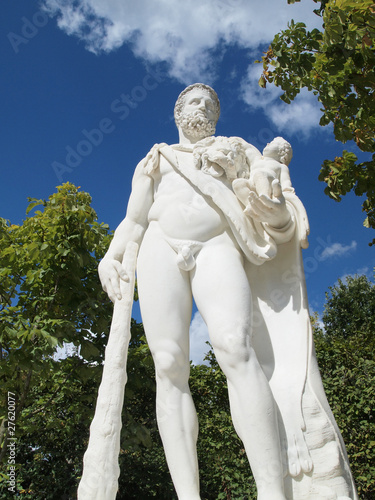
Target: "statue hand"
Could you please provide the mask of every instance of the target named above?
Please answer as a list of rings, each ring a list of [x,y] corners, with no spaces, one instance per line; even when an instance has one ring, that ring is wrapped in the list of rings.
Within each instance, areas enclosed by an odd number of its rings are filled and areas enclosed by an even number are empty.
[[[290,476],[296,477],[302,472],[306,474],[310,472],[313,468],[313,464],[307,444],[306,444],[303,432],[300,428],[293,433],[288,433],[287,440],[287,455],[288,471]]]
[[[282,193],[280,182],[276,178],[272,183],[272,198],[264,194],[259,196],[254,190],[249,191],[248,202],[245,211],[246,214],[255,220],[263,223],[267,223],[274,228],[281,228],[287,225],[291,217],[286,205],[285,199]]]
[[[98,269],[98,271],[103,290],[107,293],[110,299],[114,303],[117,297],[121,301],[120,279],[128,282],[129,279],[121,263],[115,259],[104,257],[100,263]]]
[[[298,477],[301,473],[308,474],[313,468],[313,463],[308,444],[305,439],[306,424],[300,406],[293,404],[293,400],[286,398],[281,399],[283,400],[279,400],[279,408],[281,412],[283,424],[281,428],[281,449],[283,456],[283,461],[286,466],[287,473],[292,477]]]

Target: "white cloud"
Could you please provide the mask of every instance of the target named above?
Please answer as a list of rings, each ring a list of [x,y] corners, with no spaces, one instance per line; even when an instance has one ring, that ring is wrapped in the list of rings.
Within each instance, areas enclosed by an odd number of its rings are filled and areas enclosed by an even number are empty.
[[[365,275],[369,278],[372,279],[373,277],[373,271],[371,270],[366,266],[359,268],[355,274],[355,275],[362,276],[360,275]]]
[[[271,107],[269,111],[266,110],[266,113],[277,128],[282,131],[287,131],[291,134],[300,133],[305,136],[309,135],[312,129],[316,128],[319,123],[322,112],[320,111],[321,105],[318,101],[316,96],[312,93],[307,91],[306,89],[302,89],[300,93],[291,104],[286,104],[281,101],[277,104]]]
[[[170,75],[185,83],[190,83],[194,80],[212,81],[215,76],[214,66],[220,61],[222,51],[214,50],[235,44],[244,49],[255,50],[261,45],[267,45],[279,30],[285,28],[289,19],[302,20],[311,28],[320,25],[320,18],[313,14],[311,3],[302,2],[289,6],[279,0],[269,0],[265,2],[249,2],[245,0],[187,0],[180,2],[173,0],[105,0],[44,0],[44,6],[53,15],[57,15],[58,26],[71,35],[75,35],[85,42],[87,49],[95,53],[112,51],[125,43],[130,43],[134,54],[152,63],[164,61],[168,63]]]
[[[249,105],[263,110],[277,132],[298,133],[306,138],[313,129],[319,128],[320,107],[314,95],[303,91],[292,104],[288,105],[279,100],[280,90],[269,84],[266,90],[259,88],[257,82],[261,73],[261,66],[252,64],[250,54],[260,57],[258,53],[266,48],[276,33],[285,28],[290,19],[305,22],[309,29],[321,26],[321,19],[313,13],[311,2],[298,2],[290,6],[279,0],[268,0],[264,2],[250,2],[246,0],[187,0],[180,2],[173,0],[42,0],[45,8],[53,15],[57,16],[58,26],[68,34],[76,36],[85,43],[87,49],[95,53],[110,52],[127,43],[136,56],[151,64],[166,63],[169,75],[186,84],[201,81],[212,84],[216,77],[226,49],[234,45],[247,51],[244,57],[244,67],[250,64],[247,77],[238,83],[241,89],[239,96]]]
[[[340,243],[334,243],[329,246],[326,247],[323,251],[320,258],[322,261],[331,258],[344,256],[355,250],[357,246],[357,242],[353,240],[350,245],[344,245]]]
[[[364,267],[358,268],[355,272],[342,274],[339,279],[344,283],[346,283],[348,277],[353,277],[365,275],[369,280],[369,281],[373,281],[374,276],[373,274],[373,270],[366,266]],[[338,284],[338,280],[335,284],[336,285]]]
[[[205,343],[209,341],[209,337],[207,327],[202,318],[199,312],[196,312],[192,320],[190,327],[190,358],[194,364],[203,364],[205,355],[209,350],[209,346]]]
[[[261,72],[261,67],[258,65],[253,65],[248,68],[247,76],[242,80],[241,85],[242,98],[252,109],[262,109],[276,130],[293,134],[299,133],[306,137],[318,126],[320,117],[322,113],[320,110],[321,106],[316,96],[312,93],[303,88],[291,104],[287,104],[279,99],[282,91],[273,85],[267,85],[265,89],[258,86],[258,82]]]
[[[258,83],[262,70],[260,65],[254,65],[249,66],[246,76],[241,83],[241,89],[243,100],[250,106],[255,109],[263,108],[266,111],[283,92],[274,85],[267,85],[265,89],[260,87]]]

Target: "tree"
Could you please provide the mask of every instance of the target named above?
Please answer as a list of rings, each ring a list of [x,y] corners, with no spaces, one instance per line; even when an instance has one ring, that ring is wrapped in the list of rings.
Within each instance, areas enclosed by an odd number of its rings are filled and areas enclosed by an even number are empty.
[[[71,184],[67,183],[57,188],[57,192],[45,200],[29,199],[28,214],[38,206],[43,210],[37,210],[19,226],[0,219],[0,248],[1,256],[0,279],[0,350],[1,364],[0,457],[6,471],[7,446],[10,442],[8,413],[9,395],[15,398],[15,411],[11,416],[16,429],[17,440],[32,433],[34,415],[46,416],[45,427],[50,433],[52,428],[47,417],[52,406],[58,411],[59,401],[73,405],[85,402],[85,394],[75,392],[78,385],[88,381],[89,363],[100,364],[103,358],[103,348],[111,314],[111,308],[101,287],[97,274],[97,261],[103,256],[110,241],[108,226],[97,222],[95,212],[90,205],[91,197]],[[80,348],[80,357],[59,363],[53,359],[56,347],[69,342]],[[66,427],[67,434],[71,433],[70,416],[64,420],[61,415],[60,424]],[[60,410],[69,416],[69,406]],[[82,395],[82,401],[71,402]],[[18,484],[16,491],[22,490],[22,485]],[[60,446],[56,438],[56,449]]]
[[[246,500],[255,499],[257,495],[255,484],[243,444],[234,429],[230,411],[226,378],[219,366],[211,349],[205,358],[208,365],[193,366],[191,372],[190,385],[193,398],[197,409],[199,424],[198,455],[201,483],[201,497],[209,500],[217,500],[242,499]]]
[[[45,500],[73,500],[76,496],[78,484],[82,474],[83,456],[88,444],[90,423],[94,415],[96,400],[102,372],[101,363],[85,363],[75,354],[57,362],[55,372],[49,380],[31,387],[28,400],[16,427],[17,441],[16,453],[18,468],[16,476],[18,493],[26,500],[41,498]],[[138,498],[157,497],[158,491],[164,492],[170,491],[173,499],[173,490],[157,430],[155,415],[155,385],[152,359],[145,341],[142,325],[132,321],[132,339],[129,349],[128,378],[123,415],[124,424],[121,435],[121,453],[119,459],[121,468],[119,500]],[[0,480],[0,500],[11,498],[4,477],[2,485]],[[79,370],[71,368],[78,363],[82,364]]]
[[[286,29],[275,36],[263,59],[263,73],[259,82],[264,88],[267,82],[273,83],[284,91],[281,99],[288,104],[295,98],[302,88],[306,88],[317,96],[323,107],[320,125],[325,126],[332,122],[335,138],[341,142],[354,141],[360,152],[372,153],[372,159],[359,160],[356,154],[344,150],[340,157],[325,160],[320,171],[319,179],[327,184],[324,192],[335,200],[340,201],[342,196],[353,190],[356,195],[365,197],[362,207],[366,215],[364,226],[375,228],[375,77],[374,73],[375,61],[375,5],[373,0],[313,0],[321,6],[313,12],[322,17],[323,31],[316,29],[308,31],[304,23],[296,23],[292,20]],[[288,0],[289,4],[301,0]]]
[[[57,192],[45,200],[29,199],[28,216],[22,225],[15,225],[0,218],[0,294],[1,298],[0,313],[0,395],[2,403],[0,417],[0,441],[2,462],[0,472],[0,499],[8,499],[13,492],[27,499],[42,498],[46,500],[75,498],[78,482],[82,473],[82,458],[88,442],[90,423],[94,414],[98,387],[101,379],[103,357],[112,314],[112,305],[101,288],[97,272],[98,263],[107,250],[111,237],[108,226],[98,222],[96,214],[91,205],[91,197],[72,184],[67,183],[57,188]],[[127,425],[122,429],[123,456],[136,448],[150,446],[149,421],[154,422],[151,402],[155,393],[151,357],[143,338],[143,327],[133,321],[130,349],[129,376],[124,414]],[[12,428],[8,423],[9,393],[16,398],[15,424],[16,448],[16,484],[14,490],[9,491],[9,474],[7,446]],[[57,347],[69,342],[76,347],[76,353],[58,361],[54,355]],[[143,467],[142,473],[152,474]],[[138,474],[138,484],[143,482]]]
[[[64,500],[72,499],[76,497],[77,482],[82,473],[82,457],[87,445],[88,432],[95,405],[95,398],[100,380],[100,367],[84,365],[77,369],[80,360],[76,355],[60,361],[48,380],[32,384],[26,403],[16,425],[16,486],[15,490],[20,497],[28,500],[39,498],[46,500],[53,500],[57,498]],[[0,499],[13,498],[8,489],[9,484],[4,476],[0,489]],[[3,471],[9,474],[5,461],[3,465]]]
[[[345,283],[340,278],[337,285],[329,288],[330,292],[326,294],[326,303],[323,315],[323,320],[325,328],[325,332],[328,337],[342,337],[346,339],[361,332],[375,332],[375,286],[364,276],[348,276]]]
[[[374,306],[375,286],[365,276],[347,277],[346,283],[339,280],[338,284],[330,288],[323,316],[324,330],[314,323],[314,333],[317,356],[324,386],[330,405],[343,436],[346,446],[355,482],[362,500],[373,500],[375,493],[375,469],[373,460],[375,451],[375,424],[374,420],[375,396],[375,362],[374,358],[375,344],[375,310]]]

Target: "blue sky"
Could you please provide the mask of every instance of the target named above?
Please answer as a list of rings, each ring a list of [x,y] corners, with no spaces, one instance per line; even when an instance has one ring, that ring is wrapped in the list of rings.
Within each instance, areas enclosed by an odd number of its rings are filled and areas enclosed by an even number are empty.
[[[312,13],[315,3],[311,0],[288,6],[286,0],[266,0],[260,3],[243,0],[188,0],[181,2],[170,0],[117,1],[81,0],[14,0],[3,3],[0,23],[1,57],[1,160],[2,174],[0,216],[19,224],[25,217],[27,197],[47,198],[61,182],[70,181],[91,194],[99,221],[107,222],[113,230],[124,217],[134,168],[155,142],[175,143],[178,139],[173,119],[173,105],[180,91],[188,84],[199,81],[211,84],[219,95],[222,111],[216,134],[241,136],[261,149],[275,136],[282,135],[292,144],[294,153],[290,168],[293,183],[308,212],[311,227],[310,246],[304,253],[310,307],[321,313],[328,287],[347,274],[367,273],[371,278],[375,254],[368,244],[374,235],[362,226],[361,200],[353,195],[346,196],[340,204],[323,194],[324,184],[316,180],[322,160],[341,154],[343,146],[335,142],[331,127],[319,127],[319,105],[314,97],[303,92],[292,106],[283,104],[276,88],[260,89],[257,85],[262,66],[252,64],[267,48],[274,34],[292,18],[306,22],[310,28],[319,26],[320,19]],[[202,325],[198,316],[194,321],[196,339],[202,335]],[[345,148],[356,152],[355,146],[347,144]]]

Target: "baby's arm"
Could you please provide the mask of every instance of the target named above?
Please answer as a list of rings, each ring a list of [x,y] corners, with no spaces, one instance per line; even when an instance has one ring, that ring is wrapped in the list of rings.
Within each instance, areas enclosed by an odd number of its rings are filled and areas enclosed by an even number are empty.
[[[281,164],[280,178],[280,182],[282,190],[283,191],[287,191],[291,192],[292,190],[294,193],[294,187],[293,189],[290,177],[289,169],[286,164]]]

